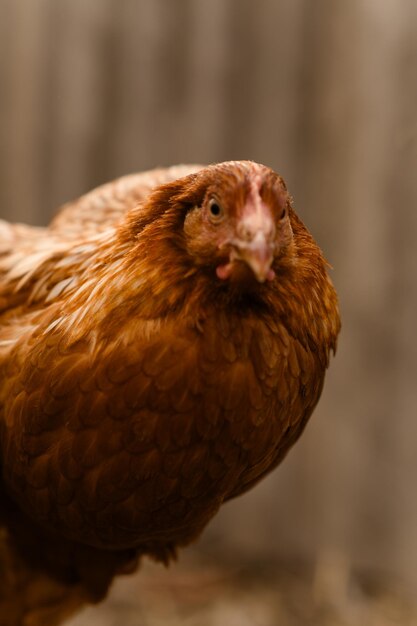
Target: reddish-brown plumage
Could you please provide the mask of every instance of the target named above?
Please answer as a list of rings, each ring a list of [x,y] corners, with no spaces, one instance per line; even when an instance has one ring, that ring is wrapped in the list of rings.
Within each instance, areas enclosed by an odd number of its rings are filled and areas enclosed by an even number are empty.
[[[148,554],[166,562],[178,547],[195,539],[224,501],[245,491],[277,465],[301,433],[320,395],[330,351],[335,349],[339,320],[336,297],[320,250],[294,212],[282,178],[269,169],[251,162],[231,162],[205,168],[170,168],[119,180],[64,208],[47,230],[0,224],[0,287],[1,453],[4,494],[1,505],[10,534],[16,517],[53,546],[49,554],[32,556],[26,544],[22,557],[45,569],[49,575],[101,596],[118,568],[136,554]],[[91,552],[101,562],[100,575],[87,562]],[[21,532],[13,540],[22,546]]]

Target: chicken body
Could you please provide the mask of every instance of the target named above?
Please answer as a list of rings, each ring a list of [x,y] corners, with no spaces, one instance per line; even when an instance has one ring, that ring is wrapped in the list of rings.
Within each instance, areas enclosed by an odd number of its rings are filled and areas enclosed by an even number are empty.
[[[205,168],[183,166],[127,177],[99,189],[63,208],[47,229],[0,223],[0,435],[4,509],[9,509],[50,544],[69,546],[60,558],[64,566],[70,561],[74,580],[94,579],[95,573],[86,576],[85,556],[93,552],[101,562],[112,562],[103,591],[118,567],[135,554],[148,554],[163,561],[197,537],[224,501],[244,492],[278,464],[301,433],[320,396],[330,351],[334,350],[340,325],[336,297],[320,250],[294,212],[282,179],[268,168],[251,162],[231,162]]]

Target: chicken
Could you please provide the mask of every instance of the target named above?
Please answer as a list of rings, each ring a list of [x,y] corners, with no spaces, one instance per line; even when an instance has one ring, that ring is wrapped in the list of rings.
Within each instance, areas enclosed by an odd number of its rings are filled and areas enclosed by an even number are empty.
[[[0,223],[0,454],[2,473],[0,512],[9,575],[14,566],[21,596],[26,597],[26,611],[4,624],[54,624],[84,601],[96,601],[104,597],[115,574],[135,569],[137,558],[144,554],[167,564],[180,548],[196,539],[224,501],[244,493],[281,462],[303,430],[319,398],[331,350],[335,351],[340,324],[337,300],[322,253],[294,211],[283,179],[269,168],[246,160],[207,166],[182,166],[126,177],[98,189],[62,209],[47,229]],[[10,589],[2,603],[13,603]]]

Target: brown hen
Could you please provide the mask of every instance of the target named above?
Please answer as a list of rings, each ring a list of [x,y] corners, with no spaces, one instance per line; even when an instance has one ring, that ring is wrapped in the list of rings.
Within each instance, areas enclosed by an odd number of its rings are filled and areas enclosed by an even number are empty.
[[[340,324],[336,297],[321,251],[295,213],[282,178],[265,166],[243,160],[206,167],[177,167],[130,176],[100,188],[62,209],[47,229],[0,223],[0,422],[2,481],[1,501],[3,579],[0,595],[0,624],[55,624],[83,602],[102,599],[115,573],[134,568],[137,557],[146,554],[167,563],[178,548],[194,540],[225,501],[246,491],[279,463],[301,433],[320,396],[330,351],[334,351]]]

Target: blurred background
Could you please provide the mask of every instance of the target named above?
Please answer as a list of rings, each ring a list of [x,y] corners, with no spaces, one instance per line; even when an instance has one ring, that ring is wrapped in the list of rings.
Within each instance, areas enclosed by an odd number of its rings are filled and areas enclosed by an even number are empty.
[[[136,577],[118,580],[108,601],[98,609],[88,609],[70,624],[185,625],[273,626],[291,624],[417,624],[417,471],[417,169],[417,3],[413,0],[29,0],[0,0],[0,218],[44,225],[59,205],[106,181],[127,173],[175,163],[252,159],[271,166],[285,177],[298,211],[334,266],[332,276],[340,295],[343,326],[337,357],[331,365],[323,397],[307,430],[282,467],[249,494],[225,506],[198,545],[186,551],[169,571],[147,564]]]

